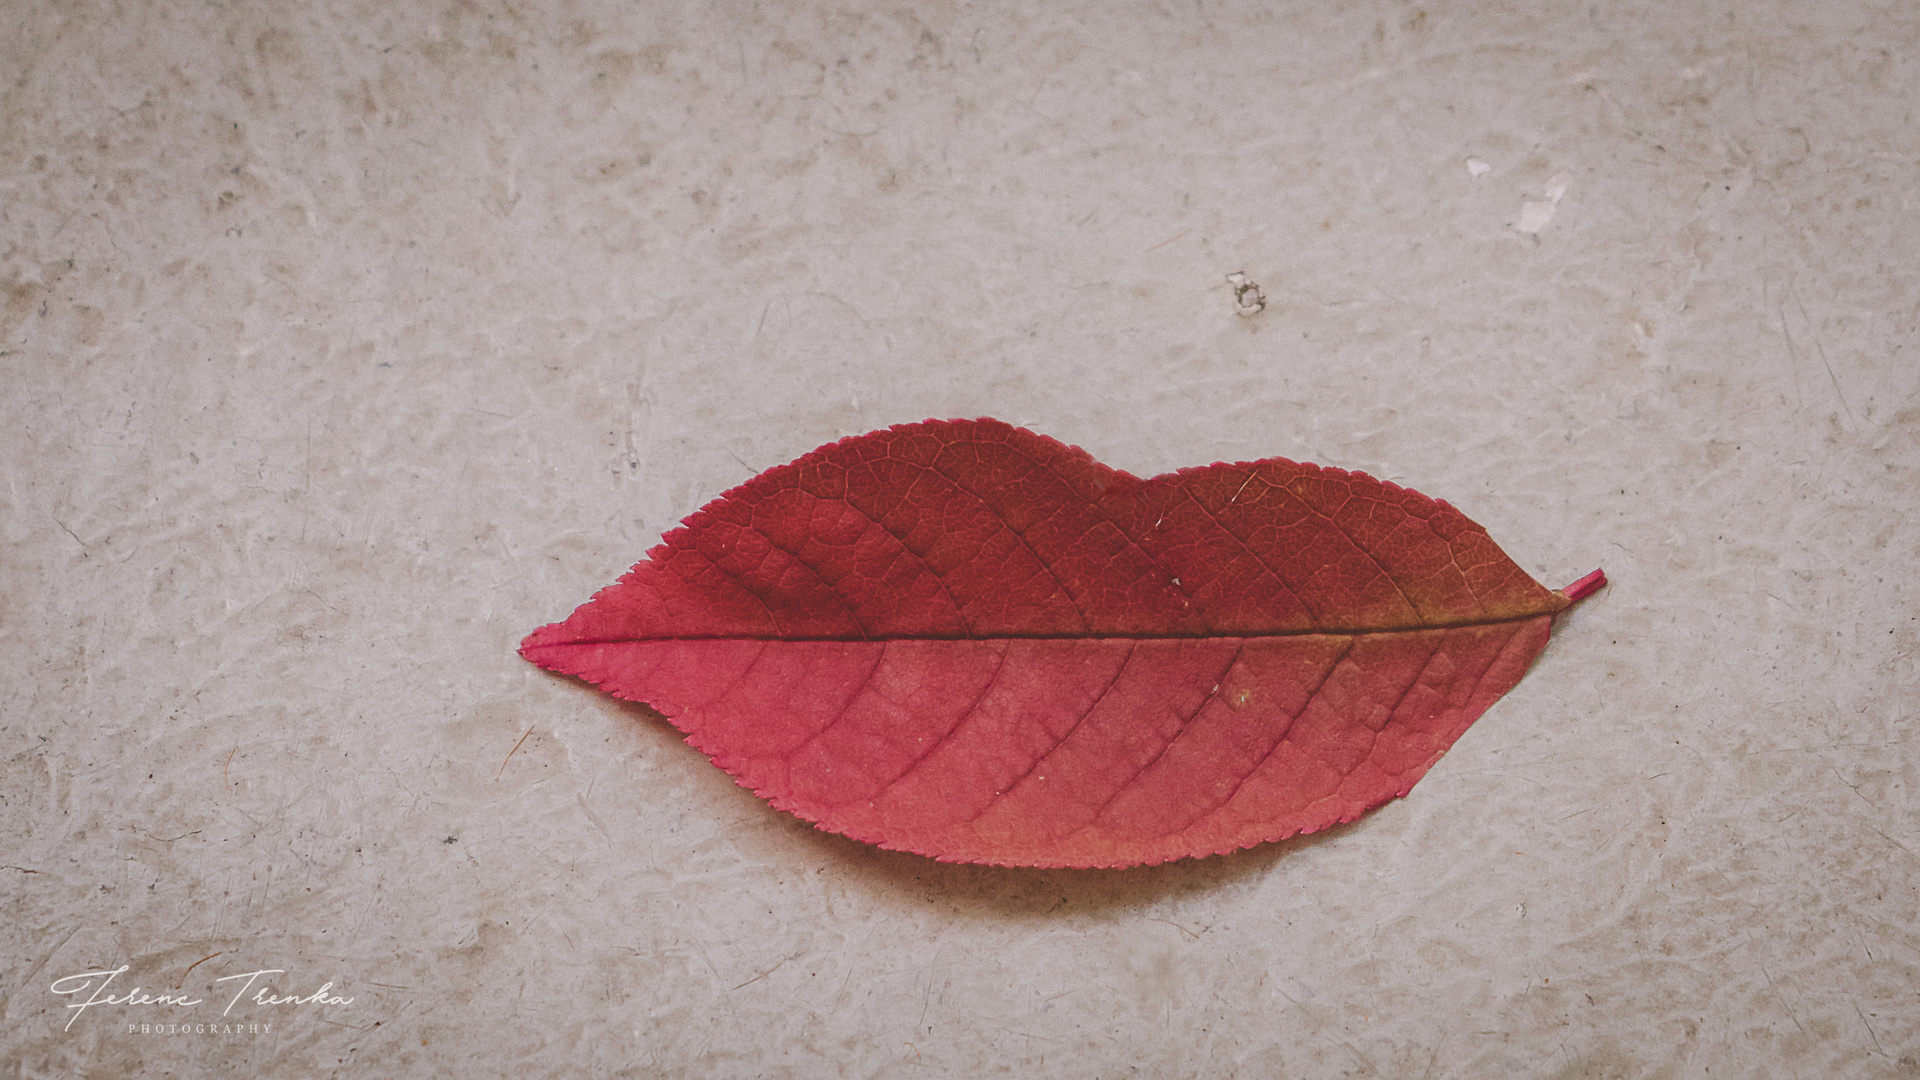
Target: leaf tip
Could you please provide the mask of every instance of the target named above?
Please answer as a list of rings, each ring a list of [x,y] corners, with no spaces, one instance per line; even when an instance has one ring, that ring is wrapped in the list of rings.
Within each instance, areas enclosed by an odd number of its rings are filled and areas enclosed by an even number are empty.
[[[1576,603],[1608,584],[1603,570],[1598,568],[1562,589],[1561,593],[1568,601]]]
[[[550,670],[556,670],[551,650],[553,646],[567,644],[566,640],[560,632],[564,626],[564,622],[544,625],[528,635],[520,642],[517,651],[522,658],[540,667]]]

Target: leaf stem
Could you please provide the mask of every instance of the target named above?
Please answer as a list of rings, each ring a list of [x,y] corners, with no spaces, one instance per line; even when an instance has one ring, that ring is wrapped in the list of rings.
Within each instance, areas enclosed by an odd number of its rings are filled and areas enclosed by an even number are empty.
[[[1570,601],[1577,602],[1597,591],[1608,583],[1602,569],[1597,569],[1565,587],[1561,592]]]

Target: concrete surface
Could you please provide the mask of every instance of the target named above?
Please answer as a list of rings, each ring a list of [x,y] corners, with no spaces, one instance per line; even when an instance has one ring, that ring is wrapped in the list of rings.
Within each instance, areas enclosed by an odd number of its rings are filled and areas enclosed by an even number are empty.
[[[0,1073],[8,1076],[1273,1077],[1892,1077],[1920,1073],[1920,814],[1916,811],[1920,380],[1920,8],[1910,3],[1606,4],[629,4],[552,1],[216,4],[9,2],[0,43],[0,747]],[[565,614],[712,495],[830,439],[902,421],[982,414],[1025,424],[1137,473],[1276,454],[1371,472],[1456,503],[1550,587],[1604,565],[1615,584],[1566,618],[1538,665],[1405,800],[1330,835],[1132,873],[1014,872],[938,865],[824,836],[767,809],[648,715],[518,660],[519,637]],[[91,1008],[66,978],[127,968]],[[1237,314],[1233,272],[1260,286],[1265,309]]]

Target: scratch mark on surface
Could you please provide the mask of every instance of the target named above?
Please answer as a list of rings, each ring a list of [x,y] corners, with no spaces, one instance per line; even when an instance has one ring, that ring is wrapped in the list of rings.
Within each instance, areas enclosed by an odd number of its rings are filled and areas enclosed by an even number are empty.
[[[795,953],[783,959],[774,965],[749,979],[731,988],[730,992],[739,990],[746,986],[765,978],[769,975],[797,957],[800,953]]]
[[[1808,326],[1811,332],[1816,350],[1828,374],[1831,383],[1850,424],[1857,429],[1858,423],[1838,382],[1836,373],[1826,355],[1819,335],[1810,320],[1796,290],[1790,282],[1788,286],[1789,295],[1793,298],[1803,320]]]
[[[584,814],[593,825],[600,831],[611,848],[612,842],[610,834],[604,823],[592,809],[587,800],[587,794],[581,794],[577,796],[577,800]]]
[[[514,745],[507,755],[495,777],[496,782],[503,774],[505,768],[512,757],[531,734],[533,728],[531,725]]]
[[[196,830],[171,838],[162,838],[158,837],[146,830],[142,829],[142,833],[155,841],[169,844],[178,840],[194,835],[198,835],[202,830]]]
[[[1787,321],[1783,304],[1773,304],[1770,299],[1767,285],[1763,281],[1763,305],[1770,307],[1778,313],[1782,336],[1787,348],[1789,363],[1789,372],[1795,392],[1795,409],[1804,408],[1804,399],[1798,376],[1799,359]]]
[[[936,977],[938,957],[944,946],[936,947],[934,955],[928,964],[927,985],[925,994],[923,998],[923,1008],[915,1027],[916,1031],[923,1030],[926,1017],[930,1007],[934,981]]]
[[[89,546],[79,538],[77,534],[63,522],[57,518],[53,518],[56,524],[73,539],[76,543],[80,545],[84,551],[90,552]]]
[[[28,970],[19,985],[25,986],[33,983],[46,965],[81,929],[81,924],[76,924],[46,953],[39,958]],[[0,994],[0,1019],[5,1019],[8,1014],[12,993]]]
[[[1798,1018],[1797,1013],[1783,995],[1778,990],[1764,964],[1760,964],[1760,968],[1769,988],[1787,1011],[1790,1017],[1803,1035],[1808,1034]]]
[[[1884,839],[1889,843],[1905,852],[1911,856],[1916,855],[1914,851],[1906,845],[1896,840],[1878,828],[1870,826],[1873,831]]]
[[[1192,229],[1188,229],[1168,239],[1147,248],[1143,253],[1150,253],[1178,241],[1191,234]]]
[[[1313,1025],[1313,1033],[1343,1048],[1369,1073],[1375,1076],[1381,1075],[1377,1067],[1350,1041],[1328,1033],[1326,1024],[1314,1011],[1276,986],[1274,990],[1297,1009],[1308,1017]]]
[[[1853,1003],[1853,1008],[1863,1025],[1867,1029],[1877,1051],[1884,1057],[1888,1056],[1877,1039],[1877,1035],[1856,1003]]]
[[[191,965],[183,973],[179,981],[174,984],[174,989],[180,989],[183,985],[186,978],[190,975],[192,970],[208,960],[212,959],[224,953],[224,950],[202,958]]]
[[[1153,921],[1160,922],[1173,927],[1195,940],[1200,940],[1201,935],[1190,929],[1176,922],[1166,919],[1149,917],[1149,921]]]

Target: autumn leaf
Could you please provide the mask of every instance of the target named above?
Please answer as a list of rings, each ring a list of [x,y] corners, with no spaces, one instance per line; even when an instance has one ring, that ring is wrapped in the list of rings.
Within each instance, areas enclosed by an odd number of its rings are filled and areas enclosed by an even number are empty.
[[[1598,571],[1558,594],[1532,581],[1478,526],[1447,504],[1365,475],[1279,459],[1191,468],[1145,481],[1099,464],[1083,451],[992,419],[908,424],[835,442],[749,480],[692,515],[616,584],[521,644],[526,659],[658,710],[744,787],[826,831],[947,861],[1045,867],[1119,867],[1218,853],[1343,823],[1407,792],[1476,718],[1519,680],[1549,638],[1551,617],[1605,582]]]

